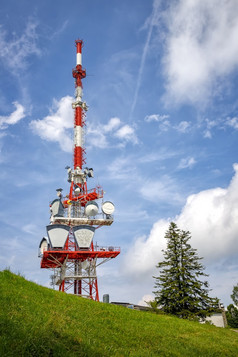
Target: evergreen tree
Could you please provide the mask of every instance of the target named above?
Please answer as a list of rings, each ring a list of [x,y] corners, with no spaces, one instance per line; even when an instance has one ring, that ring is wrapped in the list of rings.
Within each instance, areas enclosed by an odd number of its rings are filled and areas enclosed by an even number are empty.
[[[157,289],[154,293],[158,304],[165,312],[177,315],[184,318],[193,317],[197,316],[202,318],[214,311],[218,304],[218,300],[208,297],[208,282],[200,280],[200,276],[207,276],[204,272],[204,268],[200,261],[203,258],[199,258],[195,249],[193,249],[189,243],[191,236],[190,232],[179,230],[176,224],[172,222],[171,223],[168,230],[165,235],[167,242],[167,249],[163,251],[164,255],[164,261],[157,264],[157,267],[160,271],[159,277],[155,277],[155,287]]]

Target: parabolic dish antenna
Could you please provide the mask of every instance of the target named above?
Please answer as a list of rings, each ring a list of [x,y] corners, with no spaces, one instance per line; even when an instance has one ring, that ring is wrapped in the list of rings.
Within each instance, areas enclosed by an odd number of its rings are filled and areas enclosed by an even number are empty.
[[[113,203],[109,201],[105,201],[102,205],[102,210],[104,214],[109,215],[113,214],[113,213],[115,209],[114,205]]]
[[[85,214],[88,216],[96,216],[98,212],[98,204],[94,201],[89,201],[85,206]]]

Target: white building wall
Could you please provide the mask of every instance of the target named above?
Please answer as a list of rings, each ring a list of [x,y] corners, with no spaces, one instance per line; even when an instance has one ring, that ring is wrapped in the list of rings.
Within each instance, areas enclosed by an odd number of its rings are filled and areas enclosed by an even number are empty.
[[[222,313],[214,313],[214,314],[206,318],[207,319],[205,320],[210,322],[214,325],[218,327],[223,327],[224,329],[225,325],[224,319]]]

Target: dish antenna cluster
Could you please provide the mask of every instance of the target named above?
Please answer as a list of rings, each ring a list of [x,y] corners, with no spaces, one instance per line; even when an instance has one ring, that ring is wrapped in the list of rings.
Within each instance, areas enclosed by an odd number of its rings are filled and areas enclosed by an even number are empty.
[[[70,190],[68,195],[64,197],[61,188],[57,189],[57,198],[52,201],[50,205],[50,213],[51,211],[50,224],[46,226],[47,236],[42,238],[39,248],[39,255],[41,258],[41,268],[53,269],[52,282],[53,286],[58,285],[60,291],[68,291],[78,295],[87,297],[94,300],[99,301],[98,287],[96,270],[97,266],[117,256],[120,252],[120,248],[112,247],[100,247],[94,244],[94,238],[95,230],[102,226],[110,226],[113,222],[114,204],[109,201],[103,201],[104,192],[100,186],[92,189],[88,189],[87,184],[88,179],[93,177],[93,168],[83,167],[86,162],[85,157],[85,149],[83,146],[84,129],[86,116],[85,114],[88,108],[87,104],[82,100],[82,79],[86,77],[86,71],[82,67],[82,40],[76,40],[76,66],[72,72],[75,82],[75,99],[72,105],[74,112],[74,130],[73,169],[67,166],[68,178],[70,185]]]

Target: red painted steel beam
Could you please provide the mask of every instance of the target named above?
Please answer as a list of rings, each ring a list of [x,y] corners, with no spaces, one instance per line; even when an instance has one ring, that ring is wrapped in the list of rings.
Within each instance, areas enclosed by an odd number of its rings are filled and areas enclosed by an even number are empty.
[[[78,260],[76,259],[83,261],[87,259],[101,258],[102,259],[114,258],[120,254],[120,250],[118,249],[119,250],[109,251],[67,251],[62,251],[64,250],[58,251],[45,251],[42,258],[41,263],[41,268],[58,267],[64,262],[67,257],[69,262],[69,260]]]

